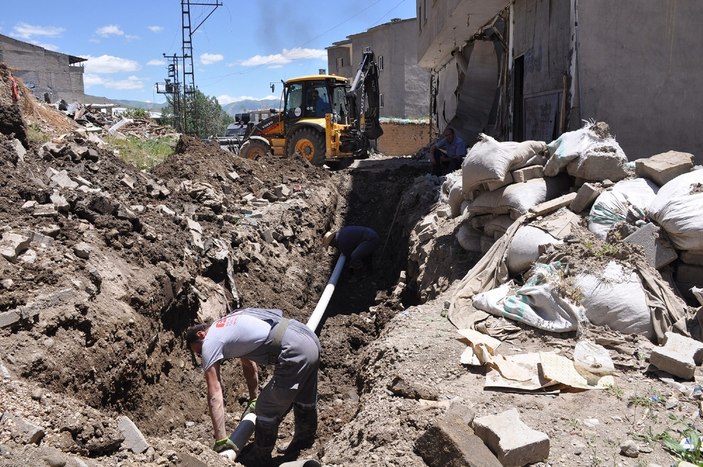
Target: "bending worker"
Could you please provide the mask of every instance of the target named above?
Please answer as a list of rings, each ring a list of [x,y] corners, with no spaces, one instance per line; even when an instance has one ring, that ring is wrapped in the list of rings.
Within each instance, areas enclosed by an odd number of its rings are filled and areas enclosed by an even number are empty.
[[[466,144],[462,138],[455,134],[455,130],[450,127],[446,127],[443,133],[443,137],[436,141],[430,148],[430,161],[432,165],[432,171],[434,175],[442,175],[459,169],[467,152]]]
[[[346,226],[335,232],[330,231],[325,234],[323,238],[323,244],[326,248],[330,246],[335,247],[348,259],[349,268],[353,271],[360,271],[365,268],[369,273],[372,269],[372,254],[378,246],[380,242],[379,236],[373,229],[362,226]]]
[[[207,323],[192,326],[186,330],[186,343],[195,354],[201,356],[208,395],[208,406],[213,425],[215,441],[214,450],[218,452],[236,448],[225,428],[225,410],[220,375],[220,366],[223,359],[240,358],[250,398],[249,409],[253,406],[256,417],[254,442],[250,451],[243,456],[248,465],[270,465],[272,451],[275,446],[279,425],[292,404],[294,416],[294,437],[284,452],[289,453],[312,447],[317,429],[317,379],[319,363],[320,345],[316,334],[305,325],[295,320],[283,318],[281,310],[273,309],[244,308],[222,318],[212,324]],[[257,396],[258,382],[258,365],[275,364],[271,380]]]

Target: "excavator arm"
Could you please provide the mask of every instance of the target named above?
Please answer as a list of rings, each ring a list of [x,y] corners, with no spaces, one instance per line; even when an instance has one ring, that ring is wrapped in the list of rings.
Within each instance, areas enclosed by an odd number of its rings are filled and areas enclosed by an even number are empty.
[[[366,48],[363,53],[361,62],[354,78],[351,84],[350,89],[347,95],[351,111],[350,113],[355,116],[355,125],[356,129],[363,132],[364,136],[368,139],[376,139],[383,134],[379,119],[380,115],[380,95],[378,79],[378,69],[373,51],[369,48]]]

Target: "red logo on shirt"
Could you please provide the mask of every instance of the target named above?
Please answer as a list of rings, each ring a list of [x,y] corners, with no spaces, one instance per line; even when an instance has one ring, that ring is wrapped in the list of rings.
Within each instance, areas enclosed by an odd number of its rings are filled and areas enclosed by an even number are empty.
[[[223,318],[222,318],[215,323],[215,327],[218,328],[222,328],[222,327],[234,325],[238,317],[234,316],[228,316]]]

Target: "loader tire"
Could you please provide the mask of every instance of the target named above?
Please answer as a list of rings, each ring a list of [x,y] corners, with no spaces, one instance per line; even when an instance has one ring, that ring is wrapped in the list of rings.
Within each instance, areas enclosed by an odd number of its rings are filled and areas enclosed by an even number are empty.
[[[293,133],[289,139],[288,144],[287,154],[291,156],[298,153],[305,159],[316,166],[322,166],[325,162],[326,148],[323,134],[310,128],[301,128]]]
[[[260,158],[264,158],[270,155],[270,149],[268,145],[262,141],[256,140],[247,140],[241,147],[239,153],[242,157],[253,160],[257,160]]]

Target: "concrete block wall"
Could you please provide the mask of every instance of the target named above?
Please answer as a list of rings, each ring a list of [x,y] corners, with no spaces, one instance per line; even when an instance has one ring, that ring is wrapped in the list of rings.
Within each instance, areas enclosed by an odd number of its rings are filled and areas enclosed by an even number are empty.
[[[383,154],[391,156],[413,155],[430,143],[430,127],[429,123],[397,123],[388,122],[381,123],[384,133],[377,141],[378,150]]]

